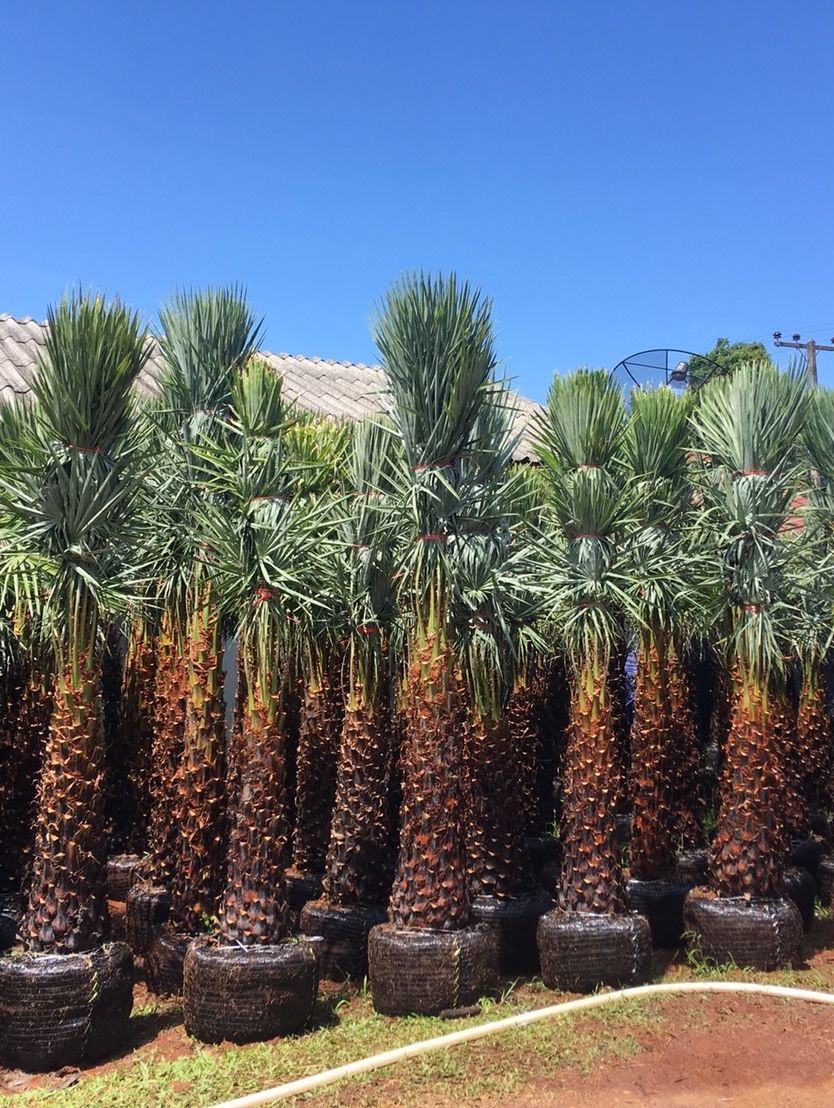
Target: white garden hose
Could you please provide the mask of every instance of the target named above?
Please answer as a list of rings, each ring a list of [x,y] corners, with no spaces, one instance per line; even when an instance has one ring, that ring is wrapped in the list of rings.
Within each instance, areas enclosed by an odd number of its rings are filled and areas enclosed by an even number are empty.
[[[757,994],[821,1003],[834,1004],[834,993],[754,983],[721,981],[701,982],[686,981],[648,985],[592,995],[519,1014],[407,1045],[268,1089],[218,1104],[212,1108],[252,1108],[312,1091],[346,1078],[372,1071],[428,1052],[483,1038],[509,1029],[522,1027],[543,1021],[559,1015],[596,1007],[625,999],[674,993],[721,992]]]

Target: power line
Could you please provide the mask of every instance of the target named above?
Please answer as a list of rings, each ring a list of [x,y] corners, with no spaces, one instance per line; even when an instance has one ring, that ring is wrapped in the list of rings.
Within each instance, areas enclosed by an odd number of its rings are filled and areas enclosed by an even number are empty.
[[[774,345],[778,347],[786,347],[805,351],[806,357],[806,371],[809,383],[815,388],[818,383],[816,357],[817,351],[827,351],[834,352],[834,336],[831,340],[831,344],[818,343],[813,338],[803,342],[799,333],[792,334],[792,341],[782,340],[781,331],[774,331],[773,336]]]

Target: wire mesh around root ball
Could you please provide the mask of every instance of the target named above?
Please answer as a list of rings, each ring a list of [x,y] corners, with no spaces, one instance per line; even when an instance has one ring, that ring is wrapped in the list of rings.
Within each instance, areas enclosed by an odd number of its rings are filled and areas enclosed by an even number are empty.
[[[223,945],[210,938],[193,939],[186,953],[183,984],[183,1012],[186,1031],[204,1043],[228,1041],[240,1044],[299,1032],[311,1017],[318,987],[318,967],[312,944],[304,941],[254,945],[249,947]]]
[[[692,885],[663,880],[644,880],[632,878],[626,881],[625,889],[628,906],[631,911],[641,914],[648,920],[651,930],[653,947],[661,949],[676,949],[683,944],[683,902]]]
[[[116,1051],[125,1039],[132,1006],[133,964],[131,951],[125,943],[114,943],[83,953],[66,955],[34,954],[16,955],[0,959],[0,1065],[34,1072],[47,1071],[98,1059]]]
[[[141,956],[145,954],[156,929],[166,922],[170,913],[172,900],[169,891],[161,886],[136,885],[131,888],[127,895],[125,919],[126,941],[133,951],[134,955]]]
[[[539,955],[537,941],[537,929],[539,918],[552,907],[552,898],[545,890],[537,890],[526,896],[503,899],[491,896],[482,896],[474,899],[471,910],[471,918],[473,923],[491,927],[496,935],[499,973],[509,975],[534,975],[539,973]]]
[[[796,905],[788,898],[756,899],[747,900],[741,897],[719,897],[705,890],[696,888],[688,896],[684,904],[684,921],[686,929],[692,935],[691,947],[703,958],[720,965],[732,963],[740,967],[768,970],[799,965],[801,956],[802,921]]]
[[[309,901],[300,912],[300,929],[304,935],[317,937],[323,940],[316,945],[320,977],[329,980],[362,979],[367,973],[367,939],[371,928],[386,921],[387,913],[385,907],[343,907],[330,904],[323,900]]]
[[[492,928],[480,926],[445,932],[399,928],[383,923],[370,931],[368,942],[369,976],[373,1006],[378,1012],[389,1015],[419,1014],[436,1015],[473,1005],[479,998],[495,990],[498,978],[498,951],[496,935]]]
[[[619,987],[641,983],[648,977],[651,965],[652,943],[650,926],[646,918],[635,913],[619,914],[604,914],[565,912],[557,909],[542,916],[537,929],[543,982],[549,987],[586,993],[601,985]]]

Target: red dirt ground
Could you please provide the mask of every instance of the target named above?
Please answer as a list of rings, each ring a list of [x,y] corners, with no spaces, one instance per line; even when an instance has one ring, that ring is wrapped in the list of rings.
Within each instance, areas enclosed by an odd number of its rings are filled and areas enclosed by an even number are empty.
[[[520,1108],[549,1105],[570,1105],[575,1108],[650,1106],[680,1108],[726,1105],[735,1108],[817,1108],[834,1103],[834,1016],[831,1009],[805,1003],[712,996],[700,1010],[711,1026],[701,1029],[679,1026],[687,1021],[686,1000],[668,1006],[661,1039],[637,1035],[646,1049],[632,1060],[608,1062],[584,1078],[570,1075],[531,1082],[525,1094],[513,1101]]]

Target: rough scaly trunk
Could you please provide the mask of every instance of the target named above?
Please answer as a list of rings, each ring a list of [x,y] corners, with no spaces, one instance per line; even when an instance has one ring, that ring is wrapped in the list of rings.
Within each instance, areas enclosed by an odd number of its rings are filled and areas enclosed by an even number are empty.
[[[573,679],[571,693],[571,715],[564,761],[564,791],[562,821],[563,865],[559,901],[564,910],[615,914],[624,910],[621,869],[619,865],[615,818],[615,805],[620,784],[620,774],[617,762],[618,737],[607,687],[608,667],[593,656]]]
[[[760,690],[737,680],[726,744],[720,803],[710,855],[713,880],[718,893],[728,896],[777,896],[787,847],[782,810],[784,779],[768,699]]]
[[[531,766],[519,757],[513,733],[506,718],[493,719],[473,712],[465,729],[464,753],[466,810],[466,847],[469,888],[472,896],[515,897],[530,889],[532,874],[524,842],[525,822],[521,816]]]
[[[802,792],[808,803],[819,809],[825,810],[831,807],[831,784],[832,764],[831,721],[827,710],[824,680],[819,668],[808,666],[803,675],[797,717],[797,745],[802,754]]]
[[[630,789],[633,813],[629,857],[632,876],[647,880],[666,877],[674,865],[676,844],[675,837],[676,800],[673,783],[673,765],[679,754],[673,743],[674,728],[668,691],[666,639],[656,630],[641,636],[635,679],[634,714],[631,729]]]
[[[154,732],[154,713],[156,650],[154,640],[146,630],[137,625],[133,629],[128,643],[122,689],[121,721],[122,727],[122,744],[128,753],[124,784],[125,830],[123,846],[129,852],[142,854],[148,847],[149,824],[151,801],[151,783],[153,775],[152,747]]]
[[[325,868],[324,896],[332,904],[344,907],[360,907],[384,904],[390,884],[390,850],[391,828],[388,798],[391,775],[391,740],[388,714],[379,700],[369,703],[364,701],[361,688],[356,690],[346,707],[343,722],[330,839]]]
[[[799,745],[797,723],[797,711],[786,694],[771,700],[771,725],[781,753],[784,788],[782,800],[782,811],[787,838],[806,838],[810,833],[809,816],[805,791],[804,761],[805,753]]]
[[[336,784],[336,773],[343,708],[338,683],[327,673],[308,683],[301,706],[296,763],[295,823],[292,859],[293,870],[302,874],[321,874],[324,870]]]
[[[188,684],[179,803],[179,836],[175,869],[172,882],[172,920],[189,931],[201,931],[216,909],[224,828],[225,726],[222,657],[216,613],[207,599],[197,606],[192,616],[188,647]]]
[[[180,808],[179,799],[187,693],[187,673],[186,660],[178,645],[170,615],[164,614],[158,635],[153,690],[153,712],[151,754],[149,834],[150,859],[148,876],[166,886],[170,885],[178,858]]]
[[[537,784],[540,738],[537,722],[537,694],[532,678],[516,683],[508,699],[505,713],[518,766],[519,778],[518,820],[523,833],[539,834],[539,804]]]
[[[122,690],[123,664],[121,630],[117,621],[112,621],[107,628],[100,670],[103,733],[105,749],[104,803],[108,853],[123,853],[126,848],[126,843],[133,817],[130,807],[127,781],[131,750],[125,740],[122,715]]]
[[[75,675],[71,663],[64,667],[56,683],[37,800],[37,819],[29,905],[23,928],[30,950],[54,953],[71,953],[89,950],[101,942],[104,932],[105,894],[105,847],[103,793],[104,755],[98,670],[84,654],[80,655]]]
[[[37,786],[49,724],[51,702],[45,679],[24,666],[11,671],[6,677],[3,698],[3,724],[0,730],[0,891],[17,893],[31,860],[33,827],[36,816]]]
[[[570,718],[570,683],[564,658],[553,658],[537,667],[536,686],[538,690],[536,709],[538,736],[537,783],[539,815],[536,829],[530,828],[528,833],[539,834],[549,832],[554,824],[560,824],[562,811],[564,758]]]
[[[461,783],[461,735],[464,722],[462,687],[450,651],[440,648],[435,658],[430,640],[409,668],[402,700],[406,726],[401,757],[402,791],[399,853],[389,907],[391,923],[403,927],[454,930],[467,926],[470,905],[466,874]]]
[[[680,850],[689,850],[702,847],[703,837],[698,788],[698,773],[701,754],[699,746],[693,696],[689,676],[678,655],[672,657],[668,670],[668,692],[672,725],[672,771],[675,845]]]
[[[227,876],[220,914],[220,934],[227,940],[250,944],[276,942],[285,934],[286,924],[282,863],[285,851],[286,823],[285,739],[281,706],[269,702],[254,675],[250,674],[245,695],[240,700],[240,757],[236,775],[236,790],[231,802]]]

